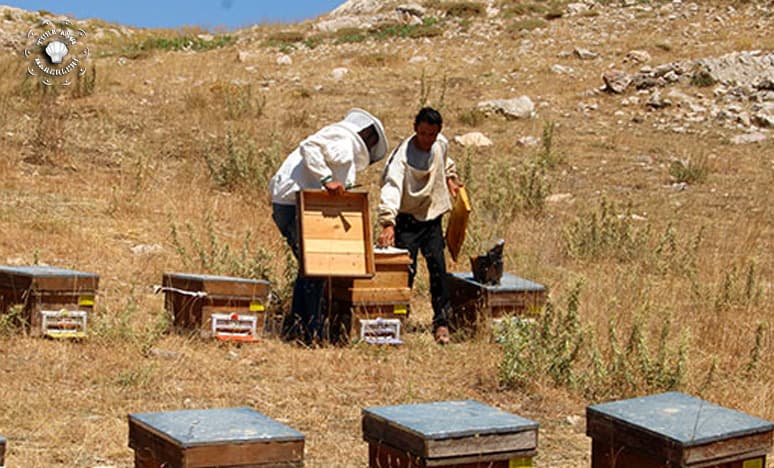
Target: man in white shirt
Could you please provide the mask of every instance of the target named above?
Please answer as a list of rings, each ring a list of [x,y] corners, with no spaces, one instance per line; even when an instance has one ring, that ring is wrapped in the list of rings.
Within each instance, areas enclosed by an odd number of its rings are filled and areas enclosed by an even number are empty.
[[[308,189],[324,189],[333,194],[340,194],[356,183],[356,173],[384,158],[388,144],[381,121],[362,109],[351,109],[342,121],[329,125],[302,141],[299,145],[286,159],[269,183],[272,202],[272,218],[289,245],[296,259],[300,259],[296,206],[296,192]],[[283,335],[288,340],[302,339],[306,344],[321,340],[323,324],[322,307],[325,279],[303,277],[300,266],[294,286],[291,312],[283,327]]]
[[[443,121],[439,112],[429,107],[419,110],[414,122],[414,134],[402,142],[391,154],[384,172],[378,214],[382,231],[376,243],[383,246],[394,246],[408,250],[412,259],[409,281],[411,287],[415,278],[418,252],[421,251],[425,258],[430,276],[430,287],[433,316],[434,337],[439,344],[449,343],[448,316],[450,309],[450,298],[446,283],[445,246],[441,222],[443,214],[451,210],[452,204],[450,195],[455,197],[459,188],[455,163],[447,157],[448,141],[441,133]]]

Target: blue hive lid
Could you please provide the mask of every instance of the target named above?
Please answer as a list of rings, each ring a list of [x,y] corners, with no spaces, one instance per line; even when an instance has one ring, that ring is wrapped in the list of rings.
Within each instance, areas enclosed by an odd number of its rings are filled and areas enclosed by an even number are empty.
[[[77,271],[68,269],[46,266],[0,266],[0,272],[33,277],[84,277],[93,278],[99,276],[95,274]]]
[[[425,439],[437,440],[464,437],[477,435],[508,434],[537,430],[538,426],[536,422],[472,400],[452,401],[367,408],[363,409],[363,413],[398,426]]]
[[[587,408],[588,413],[597,413],[630,425],[638,429],[673,440],[686,447],[696,446],[736,437],[772,431],[774,427],[772,423],[737,411],[725,408],[679,392],[668,392],[660,394],[593,405]]]
[[[303,434],[247,407],[235,408],[195,410],[185,410],[138,414],[130,414],[129,419],[140,423],[159,433],[167,436],[180,446],[186,448],[203,445],[258,442],[283,442],[304,440]]]

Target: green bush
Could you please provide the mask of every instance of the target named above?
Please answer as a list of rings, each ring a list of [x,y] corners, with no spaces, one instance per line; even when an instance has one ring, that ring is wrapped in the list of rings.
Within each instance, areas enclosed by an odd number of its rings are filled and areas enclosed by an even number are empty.
[[[710,171],[706,158],[701,156],[684,160],[676,160],[671,163],[669,169],[669,174],[675,182],[682,183],[700,183],[705,181]]]
[[[540,28],[544,28],[548,26],[548,24],[545,20],[534,18],[526,19],[515,21],[508,26],[508,32],[512,34],[518,33],[522,31],[529,31]]]
[[[497,341],[503,345],[503,356],[499,366],[499,380],[503,386],[513,388],[526,388],[535,383],[546,383],[570,389],[590,399],[625,397],[641,393],[674,390],[680,388],[686,373],[687,351],[687,338],[683,336],[677,349],[670,344],[671,317],[665,317],[658,335],[655,349],[651,349],[651,341],[641,317],[648,315],[646,310],[637,315],[623,343],[614,318],[610,320],[608,332],[609,348],[605,353],[596,342],[593,335],[582,326],[579,315],[581,282],[577,282],[568,295],[566,309],[558,310],[549,302],[536,321],[519,320],[505,321]]]
[[[630,261],[636,258],[640,258],[647,248],[647,243],[650,239],[650,227],[648,223],[644,228],[637,228],[631,214],[631,207],[627,207],[623,214],[616,216],[616,206],[602,199],[598,210],[578,217],[566,226],[563,233],[564,241],[564,252],[571,257],[588,260],[603,258],[612,258],[622,261]]]

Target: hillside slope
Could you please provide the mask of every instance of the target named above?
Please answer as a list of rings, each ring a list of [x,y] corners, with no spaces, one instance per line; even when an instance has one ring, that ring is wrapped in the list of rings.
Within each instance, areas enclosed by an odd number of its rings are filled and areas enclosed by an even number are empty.
[[[47,86],[28,74],[28,31],[63,18],[1,6],[0,121],[3,149],[0,167],[0,265],[44,264],[100,274],[100,292],[87,341],[68,343],[27,337],[18,326],[15,307],[0,320],[0,433],[9,440],[7,466],[132,467],[132,453],[127,447],[126,413],[246,405],[306,433],[306,466],[367,466],[367,449],[359,427],[361,407],[449,399],[476,399],[540,422],[539,467],[588,467],[590,451],[583,418],[587,403],[675,389],[772,421],[774,416],[774,299],[774,137],[774,3],[764,1],[480,2],[426,1],[419,5],[351,0],[329,15],[293,25],[262,25],[222,34],[190,28],[178,31],[140,30],[93,20],[70,20],[90,49],[84,76],[70,87]],[[462,257],[484,252],[494,238],[506,239],[505,270],[548,286],[553,309],[538,321],[551,327],[552,340],[517,349],[480,336],[437,348],[428,332],[431,317],[426,270],[419,273],[405,346],[386,349],[359,345],[306,349],[269,337],[251,346],[224,345],[168,331],[163,296],[152,291],[164,272],[185,271],[268,278],[283,300],[295,267],[271,219],[265,184],[298,141],[357,105],[381,117],[392,145],[411,134],[412,117],[423,104],[437,107],[475,207]],[[367,170],[362,180],[375,207],[383,162]],[[448,262],[452,271],[469,270],[468,261]]]

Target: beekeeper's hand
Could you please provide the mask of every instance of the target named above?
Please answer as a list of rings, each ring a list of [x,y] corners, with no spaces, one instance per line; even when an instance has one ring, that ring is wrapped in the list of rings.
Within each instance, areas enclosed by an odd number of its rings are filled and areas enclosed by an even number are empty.
[[[383,247],[394,246],[395,238],[395,234],[394,225],[387,225],[382,227],[382,231],[379,236],[377,240],[377,245]]]
[[[342,194],[346,191],[345,186],[341,183],[332,179],[331,181],[325,183],[324,186],[325,190],[330,194],[334,195],[338,195]]]

